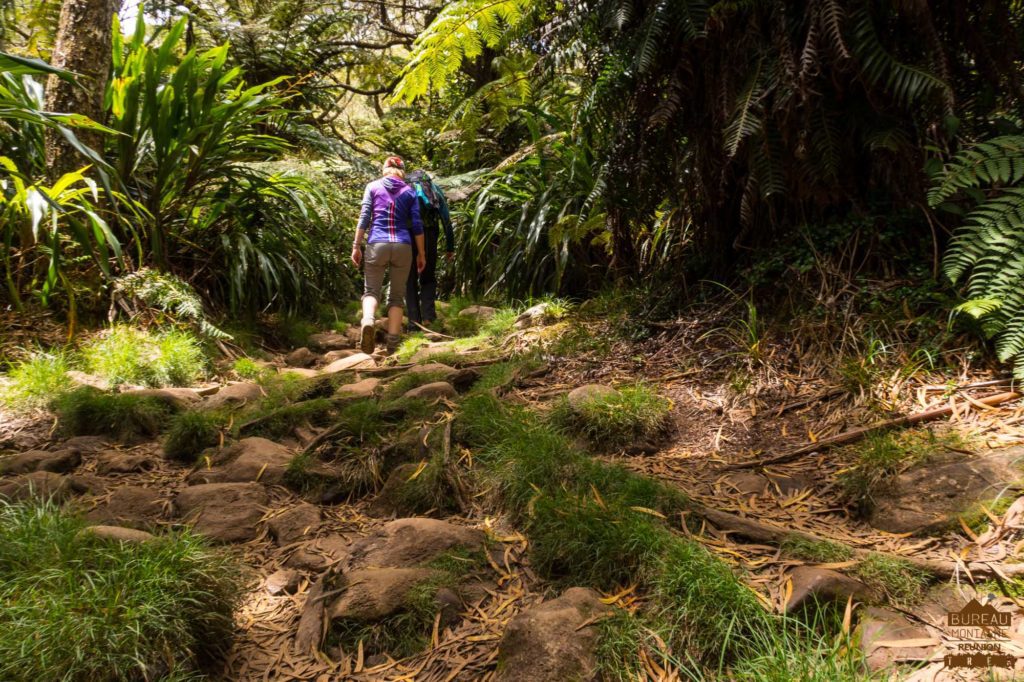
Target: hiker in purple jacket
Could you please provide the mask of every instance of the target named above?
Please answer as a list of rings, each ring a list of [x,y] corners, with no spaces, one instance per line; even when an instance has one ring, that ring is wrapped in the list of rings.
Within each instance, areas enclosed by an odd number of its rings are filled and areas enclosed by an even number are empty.
[[[364,262],[364,293],[362,299],[361,349],[369,355],[375,348],[375,315],[382,288],[386,269],[390,275],[387,322],[387,352],[393,352],[397,346],[402,323],[405,292],[413,259],[413,242],[417,247],[415,256],[417,271],[422,272],[426,265],[423,230],[417,194],[404,180],[404,162],[398,156],[390,156],[384,162],[382,172],[383,177],[368,184],[365,189],[351,256],[352,262],[358,267]],[[368,231],[369,236],[364,259],[362,241]]]

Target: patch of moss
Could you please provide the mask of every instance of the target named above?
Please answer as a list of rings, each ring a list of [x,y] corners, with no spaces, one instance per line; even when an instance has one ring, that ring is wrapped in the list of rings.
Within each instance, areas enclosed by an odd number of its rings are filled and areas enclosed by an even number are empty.
[[[67,435],[110,435],[126,441],[142,437],[157,437],[172,413],[172,407],[157,398],[136,396],[129,393],[109,393],[90,387],[82,387],[61,395],[54,403],[61,431]]]
[[[639,384],[627,387],[605,396],[598,396],[572,407],[564,397],[550,415],[556,423],[586,438],[591,445],[603,449],[613,448],[649,441],[660,437],[667,431],[670,421],[671,402],[646,386]]]
[[[902,607],[912,606],[920,601],[931,579],[928,573],[901,559],[874,554],[861,561],[852,572],[866,584],[884,594],[888,601]]]
[[[819,563],[834,563],[850,560],[853,556],[852,550],[846,546],[828,541],[816,542],[797,535],[788,535],[779,546],[783,554],[807,561]]]
[[[164,442],[164,452],[167,457],[186,462],[194,462],[205,449],[215,446],[219,443],[222,429],[225,424],[225,418],[221,414],[209,411],[189,410],[173,416],[170,421]]]

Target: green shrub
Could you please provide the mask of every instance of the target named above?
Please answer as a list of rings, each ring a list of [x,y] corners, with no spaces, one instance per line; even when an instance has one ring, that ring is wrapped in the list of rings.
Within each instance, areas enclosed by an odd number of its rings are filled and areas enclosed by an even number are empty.
[[[236,359],[232,366],[232,370],[240,379],[257,380],[269,374],[270,370],[261,366],[250,358],[246,357]]]
[[[227,645],[233,629],[232,615],[240,590],[240,567],[226,556],[210,549],[197,537],[185,532],[165,536],[143,544],[120,543],[80,534],[86,523],[49,505],[0,504],[0,620],[0,680],[53,680],[100,682],[151,679],[154,674],[181,680]]]
[[[64,392],[70,387],[71,383],[66,374],[69,368],[68,358],[64,352],[58,351],[33,353],[29,358],[15,364],[8,374],[9,384],[0,388],[0,403],[15,409],[30,409],[46,407],[60,394]]]
[[[217,413],[191,410],[174,415],[170,421],[163,447],[165,455],[170,458],[187,462],[194,462],[203,451],[218,444],[224,419]]]
[[[62,432],[68,435],[112,435],[123,440],[131,440],[142,436],[153,437],[158,435],[171,414],[171,408],[164,402],[156,398],[135,396],[128,393],[109,393],[90,387],[81,387],[60,396],[54,404]]]
[[[597,396],[575,407],[570,406],[567,399],[562,400],[551,415],[556,422],[585,437],[592,445],[605,449],[609,449],[651,440],[664,434],[670,423],[671,402],[648,387],[640,384],[623,388],[607,396]]]
[[[111,328],[85,345],[81,351],[83,367],[87,372],[102,377],[115,386],[126,383],[157,387],[164,386],[185,386],[195,382],[204,372],[205,358],[201,345],[195,337],[183,331],[173,330],[160,333],[137,329],[126,325],[118,325]]]

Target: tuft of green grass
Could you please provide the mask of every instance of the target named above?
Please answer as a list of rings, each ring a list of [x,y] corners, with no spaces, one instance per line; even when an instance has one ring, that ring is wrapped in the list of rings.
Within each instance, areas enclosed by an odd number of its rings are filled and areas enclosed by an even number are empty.
[[[846,561],[853,557],[853,552],[846,546],[828,541],[816,542],[797,535],[788,535],[779,546],[783,554],[807,561],[819,563],[832,563]]]
[[[172,410],[164,401],[150,397],[140,397],[125,393],[109,393],[90,387],[81,387],[60,396],[54,403],[61,430],[68,435],[112,435],[122,440],[132,440],[143,436],[154,437],[158,435],[170,416]]]
[[[585,437],[592,445],[606,449],[647,441],[663,435],[670,423],[671,402],[646,386],[639,384],[620,389],[611,395],[597,397],[576,407],[570,406],[567,399],[563,399],[551,414],[555,422]]]
[[[242,357],[235,360],[232,366],[232,371],[241,379],[254,380],[258,380],[269,374],[270,370],[261,366],[249,357]]]
[[[83,367],[87,372],[104,378],[113,386],[124,384],[134,384],[154,387],[169,386],[186,386],[195,382],[205,371],[206,359],[199,341],[192,335],[184,331],[174,330],[159,333],[139,329],[126,325],[116,325],[88,342],[80,351]]]
[[[189,410],[171,417],[163,447],[166,456],[180,461],[195,462],[200,454],[206,449],[217,445],[225,419],[221,415],[208,411]]]
[[[926,589],[930,583],[930,575],[902,559],[873,554],[859,563],[853,571],[864,583],[885,595],[888,601],[899,606],[908,607],[920,602]]]
[[[415,332],[405,336],[392,356],[398,364],[405,364],[411,362],[412,358],[421,347],[428,343],[423,332]]]
[[[17,410],[26,410],[47,407],[56,397],[69,389],[72,383],[67,376],[70,365],[66,353],[60,350],[33,353],[29,358],[16,363],[8,373],[9,384],[0,388],[0,403]]]
[[[493,342],[501,342],[513,330],[515,322],[519,315],[521,310],[517,308],[505,307],[507,308],[499,308],[495,313],[493,317],[485,321],[480,325],[479,334],[483,338]]]
[[[441,514],[458,511],[451,482],[439,455],[428,461],[419,463],[409,463],[398,466],[393,470],[389,481],[381,491],[380,502],[386,510],[396,512],[402,516],[422,515],[432,512]]]
[[[208,547],[200,538],[187,532],[170,534],[143,544],[120,543],[80,534],[86,523],[49,504],[0,504],[0,623],[0,680],[87,680],[94,682],[151,679],[155,672],[163,679],[187,679],[228,646],[233,630],[232,614],[242,588],[240,567],[233,559]]]

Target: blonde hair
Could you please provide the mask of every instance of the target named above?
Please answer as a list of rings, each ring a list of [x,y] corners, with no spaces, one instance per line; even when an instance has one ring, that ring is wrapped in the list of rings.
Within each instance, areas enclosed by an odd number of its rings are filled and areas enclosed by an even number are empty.
[[[382,175],[385,177],[397,177],[404,180],[405,176],[404,170],[400,168],[389,166],[385,166],[382,170]]]

